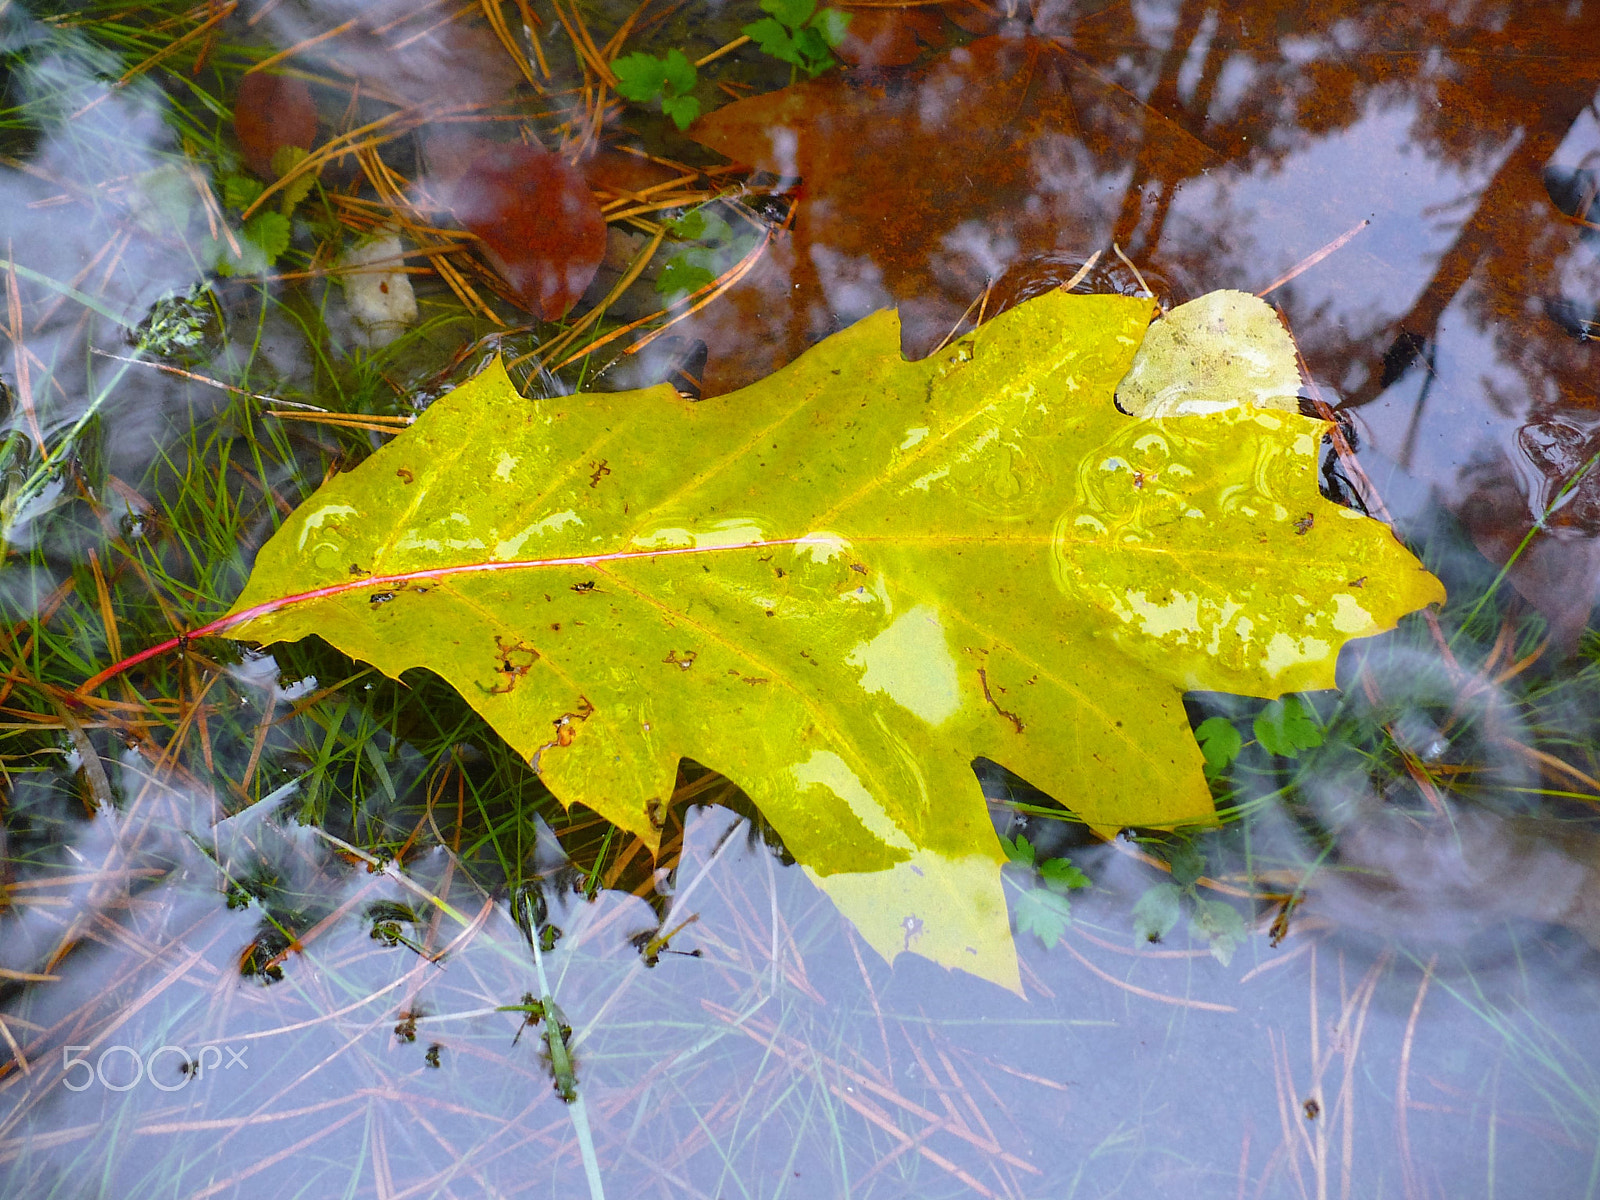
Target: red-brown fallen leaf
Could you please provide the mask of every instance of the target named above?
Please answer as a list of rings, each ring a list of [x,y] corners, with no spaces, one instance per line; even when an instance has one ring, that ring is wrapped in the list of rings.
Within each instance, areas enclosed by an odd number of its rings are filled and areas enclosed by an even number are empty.
[[[594,276],[606,249],[606,221],[583,175],[566,160],[538,146],[519,143],[493,143],[474,138],[432,139],[427,146],[430,166],[441,182],[449,207],[465,229],[480,239],[483,251],[522,306],[542,321],[560,319],[581,296]]]
[[[1214,160],[1207,148],[1061,48],[1041,39],[995,36],[949,51],[891,81],[863,80],[836,73],[726,106],[697,121],[691,136],[734,160],[803,184],[793,235],[778,240],[762,265],[721,300],[692,317],[679,332],[705,340],[710,352],[705,381],[708,396],[724,392],[769,374],[817,339],[877,308],[899,305],[905,353],[920,358],[940,342],[989,283],[1023,260],[1046,255],[1087,255],[1108,245],[1125,201],[1127,146],[1145,144],[1155,175],[1183,179]]]
[[[906,8],[869,8],[847,9],[851,18],[844,40],[834,49],[840,60],[857,67],[883,67],[908,65],[916,60],[926,46],[934,46],[942,43],[944,27],[937,11],[922,7]]]
[[[302,80],[291,76],[254,73],[245,75],[240,84],[235,104],[234,127],[247,165],[252,172],[268,180],[276,179],[278,174],[272,166],[274,156],[287,145],[310,151],[315,139],[318,116],[316,106],[309,89]]]
[[[984,36],[994,33],[1005,19],[1004,4],[992,4],[984,0],[953,0],[943,6],[944,12],[953,22],[966,31],[975,35]]]

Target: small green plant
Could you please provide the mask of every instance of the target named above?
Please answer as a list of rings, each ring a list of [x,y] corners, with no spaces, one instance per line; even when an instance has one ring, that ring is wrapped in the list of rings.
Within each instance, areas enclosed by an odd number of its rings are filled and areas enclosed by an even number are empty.
[[[1049,948],[1054,948],[1071,922],[1070,891],[1088,887],[1092,881],[1065,857],[1038,859],[1036,848],[1020,833],[1014,840],[1001,836],[1001,844],[1014,870],[1007,873],[1007,882],[1020,893],[1015,908],[1017,931],[1034,933]],[[1030,878],[1027,885],[1018,882],[1014,876],[1023,874]]]
[[[1236,726],[1224,716],[1212,716],[1195,728],[1195,735],[1205,760],[1204,770],[1208,780],[1215,780],[1236,760],[1243,746],[1243,741]]]
[[[294,210],[309,193],[315,182],[314,174],[308,172],[295,179],[281,191],[277,209],[263,208],[244,221],[239,237],[241,253],[236,255],[226,245],[217,267],[219,275],[256,274],[270,269],[288,248],[292,229],[291,220]],[[241,174],[227,174],[220,181],[224,206],[241,213],[261,196],[266,187],[258,179]],[[308,155],[304,148],[285,145],[273,156],[273,167],[281,176],[291,170]]]
[[[816,0],[760,0],[760,8],[770,15],[742,28],[742,32],[749,37],[766,53],[814,77],[836,63],[831,51],[842,42],[850,21],[850,14],[831,8],[816,9]]]
[[[1289,695],[1265,705],[1253,720],[1252,730],[1256,744],[1269,755],[1296,760],[1303,752],[1321,747],[1327,735],[1318,713],[1301,696]],[[1220,715],[1207,718],[1195,728],[1195,736],[1205,761],[1204,770],[1208,780],[1216,781],[1226,773],[1238,759],[1246,744],[1236,725],[1228,718]]]
[[[742,32],[764,52],[813,77],[837,63],[831,52],[844,39],[851,15],[834,8],[817,9],[816,0],[760,0],[760,8],[770,15],[743,27]],[[702,106],[693,93],[698,81],[697,69],[681,49],[674,48],[659,56],[638,51],[614,60],[610,65],[617,78],[616,90],[623,98],[640,104],[659,104],[660,110],[683,131],[698,117]]]
[[[1285,758],[1296,759],[1301,752],[1322,746],[1324,739],[1324,730],[1316,712],[1298,696],[1291,695],[1271,702],[1255,717],[1253,729],[1257,743],[1269,753]]]
[[[732,265],[747,247],[740,246],[729,223],[716,213],[701,208],[686,212],[670,223],[668,229],[675,240],[685,244],[665,262],[656,281],[656,291],[671,303],[706,286]]]
[[[1206,939],[1214,959],[1226,966],[1246,935],[1246,926],[1237,909],[1224,901],[1210,899],[1200,894],[1197,884],[1205,872],[1206,858],[1190,841],[1179,841],[1172,846],[1167,856],[1172,878],[1147,889],[1134,906],[1132,916],[1136,936],[1147,942],[1159,942],[1168,935],[1181,919],[1186,901],[1189,908],[1191,934]]]
[[[617,90],[623,98],[639,103],[659,102],[661,111],[672,120],[680,130],[686,129],[700,113],[700,102],[691,94],[697,83],[697,69],[680,49],[670,49],[663,58],[637,52],[615,60],[611,65],[618,79]]]
[[[172,292],[158,300],[138,329],[133,332],[135,343],[139,348],[160,357],[175,357],[184,352],[193,350],[204,342],[208,333],[217,323],[216,308],[209,281],[201,281],[182,291]]]

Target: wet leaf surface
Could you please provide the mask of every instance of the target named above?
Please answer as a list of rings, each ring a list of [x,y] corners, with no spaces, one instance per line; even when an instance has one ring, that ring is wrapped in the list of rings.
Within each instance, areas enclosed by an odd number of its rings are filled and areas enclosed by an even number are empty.
[[[1281,303],[1330,404],[1361,412],[1370,449],[1439,486],[1486,556],[1511,564],[1510,583],[1550,620],[1559,652],[1570,650],[1600,593],[1600,551],[1572,526],[1542,532],[1537,479],[1520,447],[1519,425],[1556,419],[1583,426],[1594,407],[1591,340],[1600,312],[1600,268],[1589,209],[1597,141],[1581,84],[1600,57],[1593,27],[1571,11],[1545,20],[1525,7],[1488,22],[1478,10],[1448,18],[1431,6],[1388,5],[1287,14],[1261,3],[1214,22],[1199,4],[1172,5],[1167,50],[1140,60],[1141,30],[1117,6],[1073,12],[1035,5],[998,35],[992,9],[946,4],[950,19],[986,37],[890,78],[840,75],[727,106],[703,118],[694,131],[711,147],[779,176],[798,176],[802,201],[794,232],[721,308],[685,323],[709,345],[708,392],[747,383],[867,308],[895,301],[903,308],[910,354],[942,338],[993,281],[988,313],[1004,305],[1008,273],[1054,257],[1070,260],[1061,277],[1114,237],[1182,301],[1196,279],[1261,287],[1365,217],[1377,221],[1371,232],[1272,298]],[[1451,69],[1416,72],[1395,54],[1433,44]],[[1055,217],[1037,231],[1029,223],[1039,212]]]
[[[904,362],[896,319],[883,312],[843,332],[761,385],[718,401],[686,402],[670,390],[523,401],[497,366],[431,407],[410,432],[309,499],[263,551],[235,613],[288,593],[336,589],[244,623],[235,635],[270,642],[315,633],[393,676],[420,665],[442,674],[539,772],[559,799],[586,804],[652,843],[682,756],[718,769],[749,793],[796,857],[886,958],[906,949],[1016,987],[998,868],[1002,859],[970,762],[979,755],[1015,771],[1102,828],[1202,821],[1212,805],[1181,695],[1197,687],[1265,696],[1332,685],[1338,647],[1443,596],[1439,586],[1381,525],[1322,499],[1314,481],[1321,422],[1248,407],[1162,422],[1126,418],[1110,402],[1150,319],[1150,301],[1051,293],[1021,306],[930,358]]]
[[[1287,412],[1299,412],[1298,392],[1301,385],[1293,344],[1269,304],[1247,293],[1223,290],[1210,293],[1179,306],[1153,324],[1116,396],[1118,407],[1135,416],[1173,416],[1226,409],[1242,402]]]

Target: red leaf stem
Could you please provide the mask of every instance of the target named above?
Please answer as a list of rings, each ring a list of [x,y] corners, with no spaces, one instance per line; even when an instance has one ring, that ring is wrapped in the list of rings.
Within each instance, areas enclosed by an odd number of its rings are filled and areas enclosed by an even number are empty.
[[[626,551],[572,557],[506,561],[490,561],[365,577],[268,600],[241,611],[228,614],[127,657],[91,677],[76,689],[76,695],[86,696],[102,684],[138,664],[187,644],[190,640],[217,633],[296,604],[363,590],[382,589],[421,581],[488,572],[553,567],[588,566],[611,562],[801,544],[814,540],[811,536],[757,541],[725,546],[691,547]]]

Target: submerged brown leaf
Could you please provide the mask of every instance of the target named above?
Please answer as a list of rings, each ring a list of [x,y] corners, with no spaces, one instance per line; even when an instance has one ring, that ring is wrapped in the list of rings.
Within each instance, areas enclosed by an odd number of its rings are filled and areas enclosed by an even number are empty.
[[[848,64],[859,67],[892,67],[908,65],[916,60],[926,47],[938,45],[942,38],[944,26],[936,11],[928,8],[897,8],[870,7],[857,9],[845,8],[851,18],[844,40],[835,49],[838,57]]]
[[[318,119],[316,105],[308,87],[301,79],[291,76],[257,73],[245,75],[240,84],[235,105],[234,126],[247,166],[257,175],[268,180],[276,179],[279,173],[273,166],[274,157],[287,146],[309,151],[314,143]]]
[[[596,273],[606,248],[606,221],[583,175],[566,160],[540,146],[520,143],[494,143],[472,137],[429,142],[429,160],[443,180],[448,205],[462,226],[478,238],[487,257],[522,306],[541,320],[559,320],[581,297]]]
[[[1164,168],[1175,176],[1189,175],[1210,160],[1208,149],[1064,49],[1046,40],[995,36],[953,49],[895,79],[860,79],[837,73],[725,106],[698,121],[692,136],[731,159],[798,184],[802,201],[791,237],[777,241],[767,261],[722,302],[695,316],[690,327],[710,347],[707,392],[725,391],[769,372],[827,333],[880,307],[899,306],[907,355],[921,358],[949,334],[976,297],[1017,263],[1037,256],[1071,254],[1084,258],[1108,242],[1124,201],[1126,147],[1131,141],[1157,145]]]

